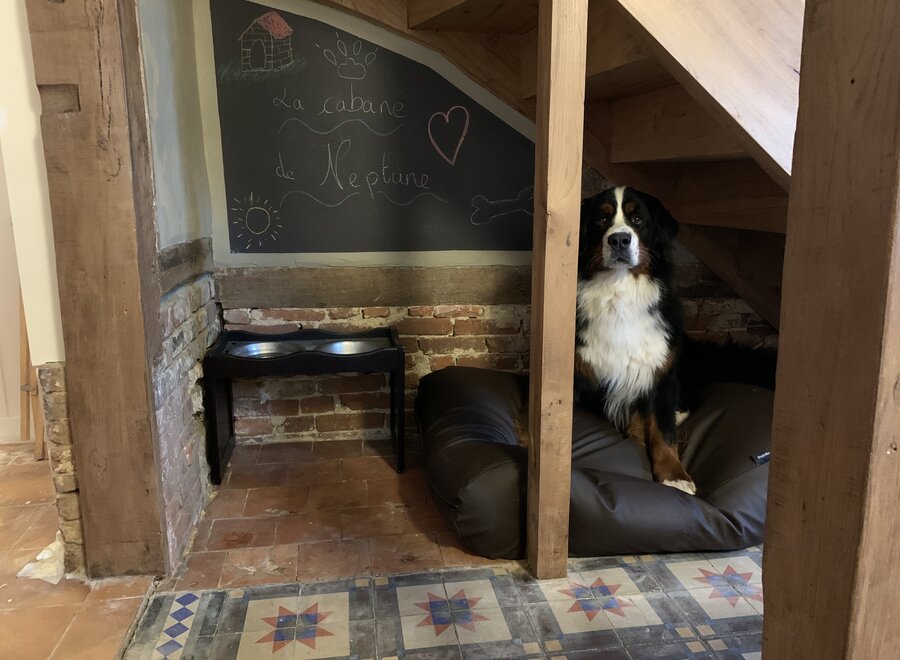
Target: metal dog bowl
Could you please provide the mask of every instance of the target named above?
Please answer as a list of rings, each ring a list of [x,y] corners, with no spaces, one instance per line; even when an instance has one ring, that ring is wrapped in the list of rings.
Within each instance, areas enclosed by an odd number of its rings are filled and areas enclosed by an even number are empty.
[[[308,341],[261,341],[245,343],[241,342],[231,342],[226,348],[226,353],[234,357],[263,359],[268,358],[277,358],[299,352],[313,349],[317,342],[312,342]]]
[[[346,340],[341,340],[329,342],[325,342],[318,345],[315,350],[326,353],[338,355],[352,355],[366,353],[380,349],[389,348],[391,345],[389,338],[368,338],[370,339]]]

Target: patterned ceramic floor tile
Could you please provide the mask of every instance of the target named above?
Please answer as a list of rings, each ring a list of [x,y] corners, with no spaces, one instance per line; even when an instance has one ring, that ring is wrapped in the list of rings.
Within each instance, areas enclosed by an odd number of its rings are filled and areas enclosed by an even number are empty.
[[[458,639],[449,610],[445,612],[437,612],[429,614],[425,613],[400,617],[400,622],[402,633],[402,641],[405,649],[418,649],[442,646],[458,646]]]

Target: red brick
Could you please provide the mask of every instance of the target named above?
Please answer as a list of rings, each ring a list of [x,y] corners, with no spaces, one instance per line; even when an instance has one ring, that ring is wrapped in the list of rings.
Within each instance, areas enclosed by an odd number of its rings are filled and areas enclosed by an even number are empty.
[[[529,343],[522,335],[504,335],[506,336],[486,337],[487,351],[494,353],[520,353],[529,350]]]
[[[297,331],[297,324],[283,323],[284,324],[266,325],[261,325],[255,324],[251,325],[229,324],[229,329],[237,331],[246,331],[269,335],[276,335]]]
[[[453,337],[425,338],[419,340],[421,351],[427,355],[440,354],[448,354],[457,351],[475,351],[484,352],[486,347],[484,338],[472,337]]]
[[[311,416],[305,416],[301,417],[291,417],[286,419],[281,429],[283,433],[300,433],[312,431],[314,430],[314,418]]]
[[[344,322],[323,322],[318,324],[318,329],[325,330],[337,333],[351,333],[360,331],[361,328],[352,323]]]
[[[433,316],[435,307],[431,306],[413,306],[408,308],[408,315],[411,317],[421,318],[424,317],[429,317]]]
[[[521,326],[521,321],[513,321],[501,322],[476,319],[460,319],[455,322],[454,335],[488,335],[515,334],[520,332]]]
[[[235,435],[244,437],[270,434],[274,431],[271,419],[267,417],[241,417],[234,420],[234,427]]]
[[[261,381],[242,381],[238,380],[232,382],[232,395],[234,399],[243,398],[260,398]]]
[[[476,318],[482,316],[484,312],[483,308],[479,306],[467,305],[439,305],[434,308],[434,317],[439,318]]]
[[[378,428],[384,426],[385,418],[385,414],[381,413],[368,413],[335,414],[333,415],[321,415],[316,418],[316,427],[319,432],[327,432],[357,430],[367,428]]]
[[[264,320],[279,320],[293,322],[314,322],[324,320],[326,316],[323,310],[299,308],[273,308],[269,309],[259,309],[259,317]]]
[[[404,348],[405,354],[415,353],[419,351],[418,339],[414,337],[401,337],[399,340],[401,344]]]
[[[224,311],[223,315],[225,322],[231,324],[249,324],[250,322],[249,310],[245,309],[229,309]]]
[[[237,417],[262,417],[270,414],[269,409],[265,402],[258,399],[252,399],[242,398],[240,399],[234,399],[233,406],[233,414]]]
[[[327,311],[330,319],[340,320],[349,319],[358,316],[360,311],[358,308],[332,308]]]
[[[334,408],[334,400],[332,396],[323,395],[323,396],[310,397],[300,400],[300,410],[305,414],[314,413],[333,412]]]
[[[397,325],[398,332],[402,335],[413,335],[417,336],[426,335],[450,335],[453,330],[453,322],[449,319],[421,318],[402,319]]]
[[[269,406],[270,414],[272,415],[284,417],[296,416],[298,414],[299,406],[299,402],[295,399],[285,399],[281,400],[275,400],[269,401]]]
[[[363,318],[385,318],[389,316],[391,311],[389,307],[368,307],[363,309]]]
[[[477,356],[460,356],[457,360],[458,366],[464,366],[495,369],[502,370],[516,370],[520,368],[520,360],[518,356],[512,355],[489,354]]]
[[[436,371],[451,366],[455,365],[455,360],[453,356],[445,355],[440,356],[435,356],[430,358],[430,363],[431,371]]]
[[[362,394],[343,394],[340,398],[341,404],[353,410],[389,409],[390,405],[390,393],[364,393]]]
[[[382,374],[372,374],[368,375],[346,376],[335,378],[323,379],[319,381],[319,390],[325,394],[332,394],[356,392],[366,392],[377,391],[386,387],[386,377]]]

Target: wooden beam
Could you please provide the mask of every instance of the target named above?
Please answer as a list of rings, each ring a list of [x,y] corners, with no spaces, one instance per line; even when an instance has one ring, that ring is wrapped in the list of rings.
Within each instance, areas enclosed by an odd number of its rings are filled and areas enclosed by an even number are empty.
[[[730,131],[718,123],[679,85],[673,85],[620,99],[611,103],[611,160],[616,163],[665,161],[718,160],[730,160],[746,156],[746,152]]]
[[[531,443],[529,457],[527,507],[527,554],[531,570],[540,579],[567,575],[573,388],[576,270],[581,195],[582,145],[584,110],[584,77],[588,0],[541,0],[539,25],[537,135],[536,141],[534,239],[532,282],[531,366],[529,407]]]
[[[800,65],[800,45],[803,25],[802,2],[795,0],[758,0],[754,2],[711,3],[705,0],[615,0],[620,8],[634,20],[634,25],[647,40],[658,59],[687,91],[724,125],[731,127],[750,155],[785,189],[789,188]]]
[[[807,0],[797,136],[788,223],[782,327],[775,403],[764,574],[766,597],[763,655],[768,660],[799,658],[870,660],[897,658],[900,630],[896,623],[900,605],[900,386],[900,132],[900,5],[893,0]]]
[[[460,266],[456,267],[334,267],[326,269],[301,267],[265,268],[228,268],[216,270],[215,277],[220,300],[224,308],[311,307],[395,306],[447,304],[526,304],[530,303],[531,268],[527,266]]]
[[[149,161],[134,0],[49,3],[44,0],[26,1],[37,83],[65,90],[42,116],[42,133],[47,167],[66,358],[67,393],[88,571],[91,577],[140,573],[161,574],[166,570],[165,545],[161,527],[161,507],[148,353],[158,340],[159,289],[156,239],[149,188]]]
[[[533,29],[537,23],[538,0],[408,0],[408,24],[410,29],[467,32],[478,32],[512,34],[523,34]]]
[[[589,7],[585,94],[586,99],[597,100],[622,97],[650,90],[672,82],[671,76],[656,59],[642,37],[636,33],[630,21],[612,6],[614,0],[590,0]],[[537,71],[537,33],[535,29],[522,50],[522,99],[533,98],[536,93]]]

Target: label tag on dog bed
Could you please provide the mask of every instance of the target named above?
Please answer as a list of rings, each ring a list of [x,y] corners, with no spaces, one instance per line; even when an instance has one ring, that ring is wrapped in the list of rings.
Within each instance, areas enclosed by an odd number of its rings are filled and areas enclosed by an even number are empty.
[[[765,450],[749,457],[758,465],[762,465],[769,462],[770,456],[770,450]]]

